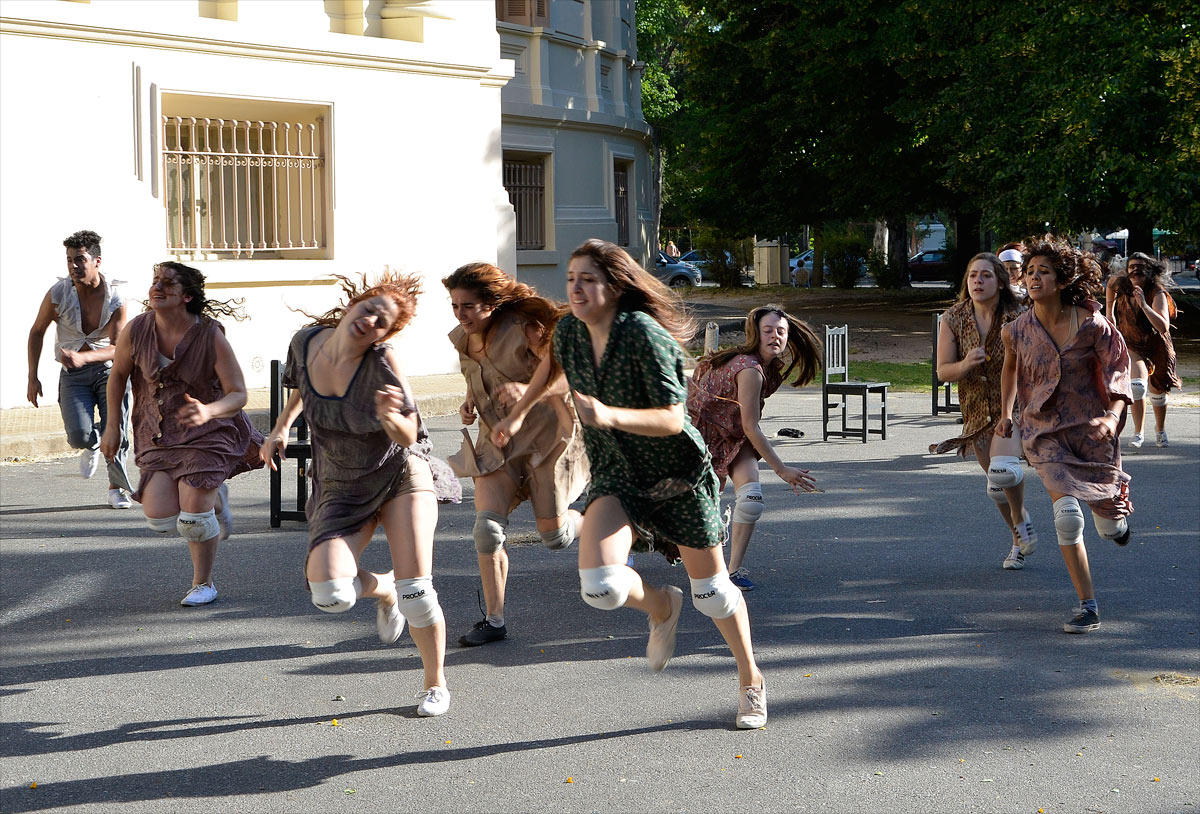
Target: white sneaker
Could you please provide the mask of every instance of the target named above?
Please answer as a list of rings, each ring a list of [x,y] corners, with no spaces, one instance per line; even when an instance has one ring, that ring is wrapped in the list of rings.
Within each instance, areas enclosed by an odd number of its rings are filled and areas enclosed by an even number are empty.
[[[98,469],[102,455],[98,448],[94,450],[88,449],[82,450],[80,454],[80,473],[84,479],[88,479],[92,478]]]
[[[1156,434],[1156,447],[1169,447],[1169,443],[1167,435],[1165,431],[1158,431]]]
[[[1144,434],[1140,432],[1134,434],[1131,443],[1131,448],[1139,449],[1143,446],[1144,442]]]
[[[668,585],[663,588],[667,592],[671,610],[670,615],[664,622],[657,624],[651,621],[647,653],[650,669],[655,672],[660,672],[665,668],[673,654],[676,637],[676,631],[681,612],[683,596],[681,589],[676,586]]]
[[[1027,511],[1023,510],[1023,518],[1021,522],[1017,524],[1015,530],[1018,538],[1020,551],[1022,555],[1031,555],[1036,549],[1038,541],[1038,537]]]
[[[217,500],[215,508],[215,512],[220,530],[219,541],[225,541],[231,536],[233,519],[229,505],[229,501],[227,483],[222,483],[217,490]]]
[[[191,589],[180,602],[181,606],[188,607],[192,607],[201,606],[213,602],[217,597],[218,593],[214,583],[211,580],[207,583],[193,586]]]
[[[108,504],[115,509],[128,509],[132,507],[132,502],[130,498],[123,489],[117,488],[108,489]]]
[[[377,629],[380,640],[385,644],[392,644],[396,642],[403,631],[405,619],[399,611],[397,603],[394,601],[388,605],[384,605],[381,599],[377,604]]]
[[[450,706],[451,697],[448,689],[440,686],[434,686],[420,693],[416,697],[421,699],[417,707],[417,715],[421,717],[433,717],[445,714]]]
[[[1024,566],[1024,557],[1018,545],[1013,545],[1008,555],[1003,562],[1003,570],[1021,570]]]
[[[736,727],[740,729],[755,729],[764,727],[767,721],[767,711],[765,685],[765,680],[760,687],[746,686],[739,688],[738,713],[735,720]]]

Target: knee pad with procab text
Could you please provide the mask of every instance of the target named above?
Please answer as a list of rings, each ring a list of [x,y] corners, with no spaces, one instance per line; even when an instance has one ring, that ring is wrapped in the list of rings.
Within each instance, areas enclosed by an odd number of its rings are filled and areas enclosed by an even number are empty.
[[[579,569],[582,599],[590,606],[603,610],[614,610],[624,605],[632,588],[634,572],[625,565],[612,565],[586,569]]]
[[[1013,488],[1021,483],[1024,475],[1019,458],[1012,456],[997,455],[992,458],[989,465],[987,478],[990,484],[1003,488]]]
[[[432,584],[432,576],[394,580],[397,598],[397,606],[411,628],[425,628],[444,620],[444,616],[438,600],[438,596]]]
[[[353,608],[362,591],[361,580],[357,577],[346,577],[325,581],[309,582],[312,603],[319,609],[328,613],[342,613]]]
[[[690,580],[693,603],[697,610],[713,619],[724,619],[734,614],[743,600],[741,591],[730,582],[729,574],[723,570],[710,578]]]
[[[1077,498],[1065,496],[1055,501],[1053,505],[1054,524],[1060,546],[1080,545],[1084,542],[1083,532],[1085,525],[1084,515]]]
[[[1134,378],[1130,380],[1133,401],[1140,401],[1145,397],[1147,389],[1147,380],[1143,378]]]
[[[757,522],[764,510],[763,495],[760,483],[750,482],[743,485],[736,490],[736,497],[732,517],[733,522],[752,525]]]
[[[1161,393],[1149,393],[1149,400],[1153,407],[1165,407],[1168,402],[1168,394],[1165,392]]]
[[[202,542],[218,536],[221,531],[213,509],[200,513],[181,511],[178,516],[176,527],[181,537],[190,542]]]

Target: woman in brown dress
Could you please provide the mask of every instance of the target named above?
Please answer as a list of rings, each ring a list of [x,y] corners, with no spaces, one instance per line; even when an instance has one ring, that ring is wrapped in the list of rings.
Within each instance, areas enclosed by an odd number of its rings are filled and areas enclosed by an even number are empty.
[[[1144,442],[1145,397],[1148,391],[1155,418],[1157,447],[1165,447],[1169,444],[1165,428],[1168,392],[1183,385],[1176,371],[1176,356],[1170,333],[1171,320],[1175,317],[1175,304],[1162,282],[1165,269],[1159,261],[1141,252],[1136,252],[1127,260],[1124,275],[1115,274],[1109,278],[1106,288],[1106,316],[1115,324],[1125,340],[1132,360],[1131,381],[1133,400],[1131,411],[1134,431],[1131,447],[1140,448]]]
[[[931,453],[955,451],[965,456],[970,450],[987,475],[986,490],[1012,534],[1011,547],[1003,563],[1004,570],[1019,570],[1036,547],[1037,537],[1024,504],[1023,471],[1020,464],[1021,449],[1018,437],[997,437],[993,432],[1001,417],[1001,373],[1005,362],[1001,328],[1022,313],[1011,286],[1006,263],[992,253],[981,253],[971,259],[960,289],[957,303],[943,314],[938,335],[937,374],[941,381],[957,383],[964,424],[962,435],[931,447]]]
[[[507,634],[504,612],[509,559],[505,545],[508,516],[524,499],[531,502],[540,538],[550,550],[566,549],[578,534],[580,513],[567,508],[587,484],[587,464],[582,435],[563,383],[534,407],[522,429],[503,450],[496,447],[488,436],[522,396],[542,359],[549,353],[550,336],[562,310],[527,286],[512,279],[496,266],[484,262],[462,266],[442,281],[450,295],[458,326],[448,335],[458,352],[468,391],[460,410],[464,425],[480,420],[478,440],[473,443],[466,426],[462,450],[449,461],[457,476],[474,479],[476,517],[473,532],[486,608],[486,617],[458,640],[464,646],[477,646],[504,639]]]
[[[219,540],[230,537],[231,517],[225,480],[263,465],[257,456],[262,438],[242,410],[248,398],[240,366],[216,316],[244,317],[232,305],[205,298],[203,273],[180,263],[166,262],[156,265],[146,312],[129,321],[119,337],[108,384],[110,412],[100,451],[111,460],[119,448],[123,395],[128,381],[132,381],[132,421],[136,463],[140,471],[140,482],[132,498],[142,504],[149,527],[162,534],[176,531],[188,542],[193,568],[192,586],[179,604],[189,607],[207,604],[218,598],[212,575]]]

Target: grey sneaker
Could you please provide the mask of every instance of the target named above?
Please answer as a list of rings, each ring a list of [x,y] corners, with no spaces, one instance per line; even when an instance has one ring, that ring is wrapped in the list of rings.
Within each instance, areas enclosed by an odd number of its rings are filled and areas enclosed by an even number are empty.
[[[119,488],[113,488],[108,490],[108,503],[112,509],[128,509],[132,507],[132,502],[128,494],[123,490]]]
[[[86,479],[92,478],[97,470],[102,457],[99,448],[95,449],[85,449],[81,451],[79,460],[81,476]]]
[[[1013,545],[1008,555],[1003,562],[1003,570],[1019,570],[1024,568],[1024,557],[1018,545]]]
[[[417,698],[421,699],[417,707],[417,715],[421,717],[433,717],[445,714],[450,706],[451,697],[448,689],[440,686],[434,686],[418,694]]]
[[[673,654],[676,637],[676,631],[681,612],[683,596],[681,589],[676,586],[668,585],[663,588],[667,592],[671,610],[669,617],[661,623],[655,624],[651,619],[649,640],[646,651],[650,669],[655,672],[660,672],[665,668]]]
[[[223,483],[218,487],[217,494],[217,500],[215,508],[215,513],[220,530],[219,537],[219,541],[225,541],[231,536],[233,520],[229,504],[228,490],[227,483]]]
[[[1144,434],[1140,432],[1135,433],[1131,441],[1131,447],[1135,449],[1139,449],[1143,446],[1144,442]]]
[[[1076,634],[1084,633],[1096,630],[1100,627],[1100,620],[1097,612],[1086,609],[1081,605],[1072,619],[1065,623],[1063,628],[1064,632]]]
[[[1156,433],[1156,446],[1161,448],[1164,447],[1169,447],[1169,443],[1166,431],[1160,431]]]

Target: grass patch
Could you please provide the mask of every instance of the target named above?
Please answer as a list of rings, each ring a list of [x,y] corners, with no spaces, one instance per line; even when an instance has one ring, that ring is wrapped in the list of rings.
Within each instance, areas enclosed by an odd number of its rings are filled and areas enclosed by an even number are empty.
[[[885,362],[861,360],[850,362],[851,381],[883,381],[890,382],[891,390],[899,392],[929,392],[931,385],[932,363],[928,361],[920,362]],[[809,386],[820,388],[823,370]]]

